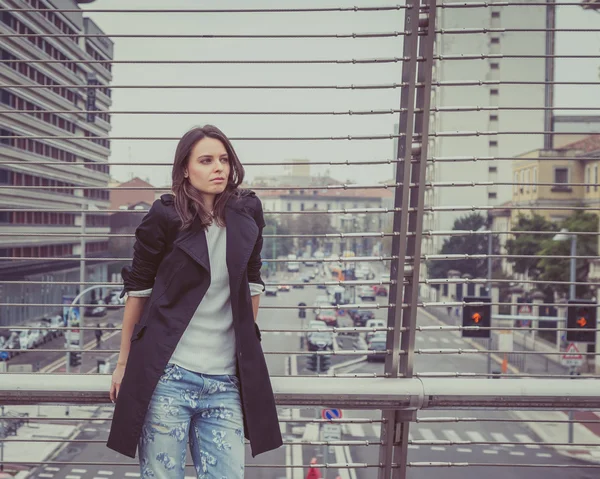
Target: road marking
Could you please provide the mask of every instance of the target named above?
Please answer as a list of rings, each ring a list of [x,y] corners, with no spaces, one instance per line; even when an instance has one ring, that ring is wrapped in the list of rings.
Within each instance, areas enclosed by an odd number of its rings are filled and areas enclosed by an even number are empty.
[[[97,430],[97,428],[84,428],[83,431],[86,432],[96,432]],[[97,420],[96,422],[98,422]]]
[[[449,440],[455,442],[460,442],[461,440],[460,436],[453,430],[443,430],[442,432],[448,439]]]
[[[98,471],[98,473],[96,474],[103,475],[112,475],[115,473],[112,471]]]
[[[552,457],[552,455],[548,453],[537,453],[536,456],[539,457],[544,457],[548,458]]]
[[[355,437],[365,437],[365,433],[364,429],[361,424],[349,423],[347,425],[349,430],[349,434]]]
[[[485,442],[485,439],[479,432],[475,431],[465,431],[466,435],[470,438],[471,441],[476,442]]]
[[[409,444],[408,447],[410,449],[419,449],[420,446],[418,445]]]
[[[49,471],[53,471],[57,472],[61,470],[60,469],[55,467],[47,466],[49,467],[45,467],[44,470]]]
[[[483,450],[483,453],[486,454],[498,454],[498,451],[496,450]]]
[[[515,434],[515,436],[520,442],[524,443],[526,448],[533,449],[538,449],[542,448],[538,445],[532,444],[526,444],[534,442],[530,437],[524,434]]]
[[[346,464],[346,456],[344,450],[342,446],[333,446],[335,453],[335,462],[338,464]],[[348,469],[344,468],[345,469],[338,469],[338,476],[342,479],[350,479],[350,473]]]
[[[81,479],[81,476],[77,475],[67,475],[66,474],[65,479]]]
[[[349,464],[353,463],[353,459],[350,450],[349,446],[343,446],[344,451],[346,456],[347,463]],[[347,471],[349,471],[350,479],[357,479],[357,475],[355,469],[352,468]]]
[[[439,446],[431,446],[430,450],[431,449],[433,451],[445,451],[446,449],[445,447]]]
[[[450,340],[447,338],[443,337],[439,339],[444,343],[450,343]]]
[[[88,471],[85,469],[72,469],[71,472],[73,473],[80,474],[78,473],[84,474]]]
[[[127,477],[140,477],[140,473],[134,472],[126,472],[125,475]]]
[[[54,474],[40,473],[39,472],[38,477],[43,478],[53,478],[54,476]]]
[[[420,433],[424,440],[432,441],[437,440],[437,438],[434,433],[430,429],[424,428],[420,428],[416,430],[418,431],[416,432]]]
[[[525,454],[524,452],[520,451],[512,451],[508,454],[518,456],[524,456]]]
[[[471,453],[472,451],[472,449],[468,448],[456,448],[457,452],[466,452]]]
[[[492,432],[490,434],[494,440],[498,442],[499,443],[503,443],[501,447],[510,447],[510,448],[514,447],[514,444],[504,444],[511,441],[504,435],[505,434]]]

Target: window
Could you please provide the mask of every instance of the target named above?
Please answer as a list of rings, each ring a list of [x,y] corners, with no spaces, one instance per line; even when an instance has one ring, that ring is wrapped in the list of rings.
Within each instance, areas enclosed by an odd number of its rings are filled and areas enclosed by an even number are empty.
[[[585,178],[584,182],[586,183],[586,192],[590,192],[590,185],[589,185],[591,177],[591,166],[588,165],[585,170]]]
[[[492,37],[491,40],[491,44],[499,44],[500,42],[500,38],[498,37]]]
[[[497,197],[497,193],[495,192],[488,192],[488,199],[496,199]]]
[[[490,166],[488,169],[488,173],[492,174],[497,173],[497,167],[495,166]]]
[[[499,94],[499,90],[497,89],[490,89],[490,95],[497,95]]]
[[[300,206],[300,211],[304,211],[305,210],[305,206],[304,203],[301,203]]]
[[[554,185],[551,191],[571,191],[568,185],[569,181],[569,171],[567,167],[558,167],[554,169]]]
[[[500,12],[498,11],[492,11],[491,13],[491,17],[494,18],[500,18]]]
[[[520,186],[519,191],[522,195],[524,192],[524,185],[525,181],[524,176],[524,170],[521,170],[520,175]]]
[[[313,205],[313,209],[316,210],[318,210],[318,203],[314,203]]]
[[[529,168],[526,172],[525,187],[525,191],[528,192],[529,192],[530,175],[530,171]]]
[[[499,63],[495,62],[491,63],[490,64],[490,69],[494,70],[498,70],[500,67]]]
[[[492,121],[498,121],[498,115],[496,114],[490,114],[489,120]]]
[[[514,193],[518,193],[518,182],[519,184],[518,177],[518,172],[515,172],[514,175],[514,182],[513,189]]]
[[[533,169],[533,180],[532,191],[535,192],[537,191],[537,167],[536,167],[534,168]]]
[[[498,144],[497,140],[490,140],[489,143],[489,147],[497,147],[498,145]]]
[[[597,162],[594,166],[594,191],[598,191],[598,165]]]

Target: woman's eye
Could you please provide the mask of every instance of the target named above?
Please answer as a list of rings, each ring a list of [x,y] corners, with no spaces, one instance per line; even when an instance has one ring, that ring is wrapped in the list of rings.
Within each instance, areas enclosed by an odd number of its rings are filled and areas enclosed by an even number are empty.
[[[221,161],[225,163],[228,163],[229,161],[229,159],[227,158],[222,158]]]

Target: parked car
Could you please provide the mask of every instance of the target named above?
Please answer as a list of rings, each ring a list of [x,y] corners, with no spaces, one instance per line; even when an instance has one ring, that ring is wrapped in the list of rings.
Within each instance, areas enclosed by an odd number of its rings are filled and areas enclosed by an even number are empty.
[[[357,295],[361,300],[369,300],[376,301],[376,297],[375,293],[371,287],[367,286],[363,286],[358,290]]]
[[[370,328],[385,328],[386,326],[386,321],[379,319],[371,319],[366,322],[365,327]],[[368,344],[369,342],[374,335],[380,331],[367,331],[365,335],[365,339]]]
[[[304,284],[302,283],[295,283],[292,285],[292,289],[304,289]]]
[[[104,317],[107,313],[107,309],[104,302],[101,300],[97,300],[91,304],[97,305],[95,306],[89,306],[85,308],[84,313],[85,317]]]
[[[29,330],[19,329],[12,329],[8,330],[15,335],[17,339],[18,343],[18,349],[22,350],[29,349],[34,349],[36,345],[36,342],[39,338],[39,334],[37,335],[33,334],[29,335]]]
[[[278,290],[282,292],[289,292],[290,290],[290,286],[285,284],[282,284],[278,286]]]
[[[385,361],[387,348],[386,347],[386,336],[384,331],[383,334],[379,334],[379,332],[373,336],[371,340],[368,344],[368,351],[374,351],[374,353],[367,355],[367,362],[376,361]]]
[[[41,321],[46,327],[48,327],[53,339],[54,338],[58,337],[64,334],[64,330],[56,329],[53,328],[58,328],[64,325],[63,319],[61,315],[53,315],[55,316],[50,316],[42,318]]]
[[[110,290],[106,297],[105,296],[104,301],[108,308],[115,309],[124,304],[126,298],[121,298],[121,290],[113,289],[115,290]]]
[[[9,336],[5,339],[4,348],[9,350],[9,359],[19,354],[21,349],[20,340],[20,334],[16,332],[9,332]]]
[[[305,283],[309,283],[310,281],[310,277],[305,275],[306,276],[302,276],[301,280]]]
[[[318,295],[320,296],[317,296],[313,304],[313,311],[316,315],[317,314],[321,308],[329,308],[332,306],[331,302],[328,297],[329,296],[322,295]]]
[[[278,290],[279,289],[275,286],[266,286],[265,291],[265,295],[268,296],[277,296]]]

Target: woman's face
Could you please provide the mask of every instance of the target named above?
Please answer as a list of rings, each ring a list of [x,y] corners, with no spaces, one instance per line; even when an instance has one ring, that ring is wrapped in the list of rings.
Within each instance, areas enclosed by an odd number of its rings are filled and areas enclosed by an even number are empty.
[[[189,158],[184,174],[193,186],[202,193],[206,195],[214,196],[223,192],[226,188],[230,171],[230,166],[229,157],[223,143],[219,140],[212,138],[206,137],[196,143],[191,152]]]

